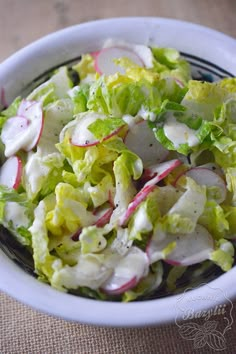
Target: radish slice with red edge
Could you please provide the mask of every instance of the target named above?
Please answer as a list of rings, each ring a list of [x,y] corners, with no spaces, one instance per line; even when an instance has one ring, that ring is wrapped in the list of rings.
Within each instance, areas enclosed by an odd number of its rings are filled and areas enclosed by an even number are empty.
[[[96,209],[93,213],[97,218],[97,220],[95,223],[96,226],[98,227],[102,227],[109,223],[111,216],[113,212],[113,207],[109,204],[108,204],[104,207],[102,206]]]
[[[188,266],[205,261],[205,260],[209,259],[211,253],[214,249],[214,241],[211,235],[206,228],[198,224],[197,224],[195,229],[192,233],[186,234],[166,234],[164,235],[160,232],[153,235],[148,244],[146,250],[147,255],[151,264],[159,260],[164,258],[163,253],[163,249],[173,242],[176,242],[176,246],[172,252],[163,260],[169,264],[177,266]]]
[[[173,78],[176,83],[177,83],[179,87],[183,88],[184,86],[183,82],[177,78],[175,77]]]
[[[89,131],[88,127],[98,119],[102,120],[107,119],[107,117],[96,113],[93,113],[85,115],[84,116],[80,118],[76,124],[72,129],[71,140],[71,144],[75,146],[82,147],[88,147],[96,145],[101,142]],[[124,125],[116,129],[102,139],[104,141],[119,133],[124,126],[125,122]]]
[[[166,177],[171,171],[181,164],[181,161],[174,159],[176,160],[172,160],[153,166],[151,170],[149,171],[151,175],[150,179],[136,195],[130,204],[129,204],[127,209],[124,214],[120,217],[119,224],[120,226],[124,226],[140,204],[143,200],[145,200],[149,193],[151,193],[155,188],[156,184]]]
[[[222,170],[220,166],[215,163],[211,162],[212,163],[207,163],[202,165],[196,166],[194,167],[197,168],[204,168],[208,169],[222,177],[224,176],[223,170]]]
[[[148,272],[149,264],[147,256],[143,251],[136,247],[131,247],[130,251],[119,261],[115,268],[113,273],[109,279],[103,284],[101,290],[110,295],[117,295],[122,294],[127,291],[135,287],[142,277],[146,276]]]
[[[173,160],[167,161],[162,163],[150,166],[144,170],[144,171],[143,175],[141,179],[144,181],[147,181],[144,186],[150,185],[154,185],[161,181],[163,179],[176,168],[182,164],[181,160],[175,159]]]
[[[37,145],[41,136],[43,128],[43,116],[42,105],[40,102],[30,101],[23,100],[18,109],[18,114],[20,113],[22,115],[8,119],[3,126],[1,136],[2,140],[5,145],[5,156],[8,157],[14,155],[18,151],[22,149],[26,151],[30,151]]]
[[[184,176],[192,178],[196,183],[200,185],[204,185],[207,187],[214,187],[218,188],[219,193],[217,193],[217,197],[215,198],[216,202],[220,204],[221,203],[225,200],[227,192],[225,181],[218,174],[207,168],[199,167],[195,167],[190,169],[183,174],[176,180],[175,184],[178,184],[178,180],[181,176],[185,175]]]
[[[29,119],[31,124],[30,123],[29,129],[32,131],[30,141],[25,147],[25,150],[28,151],[32,150],[38,143],[42,133],[43,129],[43,121],[44,123],[43,116],[42,106],[41,102],[31,101],[25,101],[23,100],[18,110],[22,112],[23,116]]]
[[[144,167],[164,161],[168,155],[169,151],[162,146],[158,141],[155,136],[151,128],[149,128],[147,120],[141,120],[131,127],[128,132],[124,140],[125,143],[128,148],[135,153],[142,159]]]
[[[81,233],[82,233],[82,227],[80,227],[71,237],[72,240],[74,241],[78,241]]]
[[[136,210],[137,208],[141,203],[141,202],[145,200],[149,194],[150,193],[156,188],[155,185],[149,185],[144,187],[136,194],[136,195],[130,204],[129,204],[127,209],[124,214],[120,217],[119,221],[119,225],[122,226],[124,226],[127,222],[131,216]]]
[[[129,59],[136,64],[142,67],[144,67],[143,61],[141,59],[136,53],[131,50],[127,48],[119,47],[108,47],[110,48],[105,48],[95,54],[95,64],[94,64],[96,72],[97,72],[102,75],[112,75],[118,72],[122,73],[123,74],[125,73],[125,69],[119,66],[114,63],[114,59],[117,59],[125,57]]]
[[[10,188],[17,189],[19,186],[21,182],[22,172],[22,162],[20,158],[16,156],[11,156],[13,157],[8,158],[1,167],[0,170],[0,184],[4,185]]]
[[[27,117],[28,113],[28,110],[30,110],[30,107],[38,102],[34,101],[23,99],[20,104],[17,111],[17,115],[25,117]]]
[[[1,139],[3,143],[3,144],[8,145],[6,144],[11,143],[13,138],[17,140],[18,134],[20,137],[22,133],[27,129],[30,122],[29,121],[27,118],[20,116],[16,116],[11,118],[10,118],[6,121],[4,125],[4,129],[2,130]]]

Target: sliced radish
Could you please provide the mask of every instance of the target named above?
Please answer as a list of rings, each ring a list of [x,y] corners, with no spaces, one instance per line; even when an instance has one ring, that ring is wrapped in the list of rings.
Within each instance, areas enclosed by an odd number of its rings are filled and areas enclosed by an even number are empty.
[[[95,225],[98,227],[102,227],[109,223],[111,216],[113,212],[113,208],[109,203],[107,206],[106,204],[104,208],[103,206],[98,208],[97,208],[93,214],[97,217],[97,222],[96,220]]]
[[[108,200],[110,204],[110,206],[114,209],[115,206],[114,203],[115,190],[111,191],[113,190],[109,190],[108,196]]]
[[[4,125],[4,129],[2,131],[1,138],[3,143],[6,145],[8,144],[9,138],[11,141],[14,136],[15,141],[18,137],[19,135],[19,138],[23,132],[28,128],[29,123],[30,123],[28,119],[22,116],[16,116],[11,118],[10,118],[6,121]]]
[[[11,156],[13,157],[8,158],[1,167],[0,170],[0,184],[7,186],[7,187],[17,189],[19,186],[21,181],[22,173],[22,162],[20,158],[16,156]]]
[[[133,51],[131,49],[120,47],[108,47],[110,48],[105,48],[95,54],[95,70],[100,74],[108,75],[112,75],[118,72],[124,74],[125,70],[121,67],[117,65],[114,63],[114,59],[117,59],[125,57],[129,59],[135,63],[136,64],[142,67],[144,66],[143,62],[139,56]]]
[[[71,237],[72,240],[74,241],[78,241],[81,233],[82,233],[82,227],[80,227]]]
[[[91,52],[90,54],[93,58],[97,58],[96,57],[99,53],[101,51],[93,51],[95,52]]]
[[[113,212],[113,209],[111,208],[109,209],[105,212],[104,213],[97,221],[95,224],[97,227],[102,227],[106,225],[108,223],[109,223],[111,216]]]
[[[171,172],[176,168],[182,164],[182,163],[179,159],[174,159],[169,161],[158,164],[151,166],[144,170],[144,175],[143,173],[142,179],[143,181],[147,181],[144,186],[150,185],[154,185],[161,181],[163,179]]]
[[[124,226],[130,217],[135,211],[144,199],[145,200],[148,195],[156,188],[155,185],[149,185],[144,187],[136,194],[136,195],[132,201],[128,206],[127,210],[126,211],[121,217],[119,221],[120,226]]]
[[[22,149],[26,151],[32,150],[37,144],[39,140],[42,133],[43,127],[43,114],[42,107],[40,102],[30,101],[23,100],[19,107],[18,112],[19,116],[8,119],[5,123],[3,127],[1,136],[2,140],[5,145],[5,156],[8,157],[14,155],[18,150]]]
[[[31,134],[29,134],[30,138],[30,142],[25,146],[25,150],[28,151],[32,150],[38,143],[42,133],[44,120],[43,119],[43,113],[42,106],[41,102],[29,101],[24,100],[21,104],[18,111],[22,111],[24,117],[25,117],[29,119],[31,124],[30,125],[28,130],[31,130]]]
[[[124,141],[126,145],[129,149],[135,153],[142,159],[144,167],[157,163],[159,163],[164,160],[168,156],[169,151],[162,146],[156,139],[152,129],[150,129],[146,120],[141,120],[131,127],[126,136]]]
[[[87,114],[80,118],[77,122],[72,129],[71,140],[71,144],[76,146],[83,147],[87,147],[97,145],[100,141],[89,131],[88,127],[98,119],[103,120],[108,118],[106,116],[97,114],[97,113],[92,112],[89,114]],[[103,138],[103,141],[107,140],[113,136],[118,134],[124,126],[121,126],[113,131],[108,135]]]
[[[18,108],[17,113],[20,116],[27,117],[28,113],[28,110],[30,113],[30,107],[38,102],[34,101],[23,99],[20,104]]]
[[[129,204],[127,209],[124,214],[120,217],[119,224],[121,226],[125,225],[129,219],[131,215],[135,212],[137,208],[143,200],[145,200],[149,193],[151,193],[155,188],[156,184],[166,177],[172,170],[181,164],[181,161],[177,160],[173,160],[153,166],[149,171],[148,169],[148,176],[150,177],[149,181],[145,183],[143,187],[136,195],[130,204]],[[145,176],[145,180],[147,180],[147,176]]]
[[[113,295],[118,295],[123,293],[136,286],[140,279],[148,274],[149,262],[146,254],[137,247],[131,247],[130,251],[120,260],[116,266],[112,275],[102,286],[102,290],[108,294]]]
[[[217,203],[221,203],[225,200],[227,192],[226,187],[226,185],[223,179],[218,174],[207,168],[199,167],[195,167],[187,171],[178,178],[175,184],[179,183],[178,182],[178,179],[183,175],[184,175],[193,179],[196,183],[200,185],[204,185],[207,187],[217,187],[219,192],[216,199]]]
[[[184,86],[183,82],[177,78],[173,77],[175,78],[173,78],[178,85],[179,87],[183,88]]]
[[[206,228],[202,226],[197,224],[195,229],[192,233],[186,234],[165,234],[160,231],[154,234],[147,246],[146,251],[147,255],[151,264],[161,259],[165,259],[166,262],[172,265],[178,265],[187,266],[202,262],[203,261],[209,259],[210,254],[214,249],[214,242],[212,237]],[[172,252],[165,258],[163,254],[163,250],[172,242],[176,242],[176,246]]]
[[[105,117],[100,117],[96,114],[90,114],[92,115],[87,115],[81,118],[77,123],[74,128],[72,132],[71,139],[71,144],[76,146],[83,147],[93,146],[98,144],[100,142],[94,136],[88,129],[88,126],[96,121],[96,119],[105,119]]]
[[[220,176],[223,177],[224,175],[224,174],[220,166],[215,163],[211,162],[212,163],[208,163],[201,165],[195,167],[200,168],[205,168],[210,170],[214,172]]]

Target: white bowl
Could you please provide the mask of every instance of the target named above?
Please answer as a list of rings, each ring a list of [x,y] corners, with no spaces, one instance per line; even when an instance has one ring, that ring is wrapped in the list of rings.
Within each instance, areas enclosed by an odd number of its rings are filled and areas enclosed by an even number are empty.
[[[156,18],[136,18],[119,18],[90,22],[68,28],[47,36],[19,51],[1,64],[0,69],[0,91],[4,89],[6,102],[10,102],[18,95],[26,92],[28,86],[33,80],[53,67],[69,62],[83,53],[94,51],[100,48],[104,40],[108,37],[119,38],[131,42],[168,47],[173,47],[187,54],[189,58],[199,70],[205,70],[209,67],[213,76],[219,77],[230,74],[236,76],[236,41],[232,38],[210,29],[197,25],[170,19]],[[126,303],[106,302],[83,298],[60,292],[40,282],[26,272],[1,250],[0,252],[0,289],[21,301],[41,311],[70,320],[91,324],[106,326],[141,326],[162,324],[180,318],[180,314],[176,312],[176,306],[178,302],[179,296],[175,295],[153,300]],[[224,302],[227,297],[232,298],[236,295],[236,288],[232,286],[232,279],[236,277],[236,267],[209,283],[210,287],[220,289],[218,296],[218,302]],[[210,306],[202,297],[209,289],[209,285],[203,285],[191,291],[191,295],[199,300],[195,305],[195,310],[204,310]]]

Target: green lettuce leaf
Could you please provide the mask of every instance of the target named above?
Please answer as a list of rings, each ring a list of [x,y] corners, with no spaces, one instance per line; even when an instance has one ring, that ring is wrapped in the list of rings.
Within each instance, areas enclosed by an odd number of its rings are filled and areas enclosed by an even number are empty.
[[[3,116],[7,118],[9,118],[13,117],[17,115],[17,111],[22,100],[22,98],[20,97],[16,97],[13,102],[9,105],[9,107],[2,111],[1,112],[1,116]]]
[[[121,127],[124,126],[124,122],[123,119],[119,118],[112,118],[106,117],[108,118],[102,119],[98,118],[97,120],[88,126],[88,130],[99,140],[103,140],[104,138],[108,136],[116,130]]]
[[[233,265],[234,261],[234,247],[231,242],[224,239],[220,239],[216,244],[217,249],[211,253],[210,258],[211,262],[212,261],[220,267],[223,271],[227,271],[231,269]]]
[[[70,96],[72,101],[74,105],[74,115],[76,115],[82,112],[88,111],[87,110],[87,103],[89,95],[89,91],[90,85],[85,83],[86,84],[81,84],[78,86],[76,86],[69,91],[68,92],[69,96]]]
[[[32,224],[34,216],[34,211],[35,205],[30,202],[27,198],[26,194],[24,193],[19,194],[14,190],[0,184],[0,223],[10,231],[20,243],[26,246],[31,246],[31,235],[28,230],[29,226]]]
[[[99,228],[94,225],[95,226],[90,226],[83,228],[81,235],[80,233],[81,250],[82,254],[92,253],[96,253],[101,251],[106,247],[107,243],[106,238],[103,236],[108,232],[103,228]]]
[[[63,290],[62,286],[57,286],[52,280],[52,278],[54,271],[62,268],[62,261],[58,258],[52,255],[51,254],[48,247],[49,241],[48,234],[45,221],[46,219],[47,207],[43,200],[38,205],[35,209],[34,214],[35,218],[33,223],[29,230],[32,235],[32,239],[33,257],[35,266],[35,270],[42,280],[51,281],[52,285],[61,290]]]
[[[226,216],[222,207],[212,200],[208,200],[205,205],[204,211],[200,217],[198,222],[205,227],[206,227],[215,240],[222,238],[228,233],[229,228],[229,224],[227,220]]]
[[[109,114],[116,117],[121,117],[125,114],[136,115],[141,107],[142,104],[146,96],[143,89],[138,83],[134,82],[130,79],[127,80],[125,77],[119,74],[115,74],[112,78],[106,78],[102,76],[97,80],[90,86],[90,91],[88,100],[87,105],[88,109],[95,111],[100,113]],[[109,82],[106,81],[109,79]]]
[[[87,199],[86,192],[80,188],[75,188],[68,184],[64,183],[58,183],[55,189],[56,200],[56,204],[54,209],[49,211],[46,216],[46,224],[48,229],[52,234],[60,236],[64,233],[68,233],[73,234],[81,227],[92,225],[95,221],[95,217],[92,212],[87,210]]]
[[[69,77],[68,73],[68,69],[65,67],[61,67],[55,72],[49,80],[38,86],[28,95],[27,99],[30,100],[41,101],[45,107],[48,103],[51,103],[59,99],[64,98],[68,98],[68,92],[71,88],[72,87],[72,83]]]
[[[152,49],[154,57],[154,67],[156,71],[160,73],[162,77],[171,76],[179,80],[183,83],[187,83],[190,80],[191,76],[190,66],[188,62],[180,56],[180,53],[176,49],[170,48],[163,48],[157,47]]]
[[[163,216],[161,220],[162,226],[167,232],[172,233],[189,233],[193,232],[195,228],[199,218],[202,214],[204,210],[207,199],[206,198],[206,190],[205,186],[200,186],[192,179],[188,177],[183,177],[178,180],[178,187],[181,187],[185,189],[185,191],[171,208],[166,215]]]
[[[80,80],[84,80],[87,76],[92,75],[96,76],[95,75],[94,60],[94,58],[89,54],[86,54],[82,55],[81,59],[77,64],[73,66],[73,69],[78,72],[80,79]]]

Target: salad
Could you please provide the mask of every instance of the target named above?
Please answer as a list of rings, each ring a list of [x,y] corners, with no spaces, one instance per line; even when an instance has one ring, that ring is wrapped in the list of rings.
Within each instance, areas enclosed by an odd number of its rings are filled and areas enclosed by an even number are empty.
[[[156,292],[166,282],[173,290],[178,279],[193,265],[215,264],[225,272],[232,268],[234,261],[234,245],[236,231],[236,78],[226,78],[214,83],[192,80],[189,63],[182,58],[177,50],[169,48],[151,47],[112,40],[107,40],[100,51],[84,54],[74,67],[61,67],[51,74],[50,79],[36,87],[26,98],[18,97],[0,113],[1,142],[0,147],[2,163],[0,174],[0,223],[26,248],[31,251],[37,277],[57,289],[104,300],[132,301]]]

